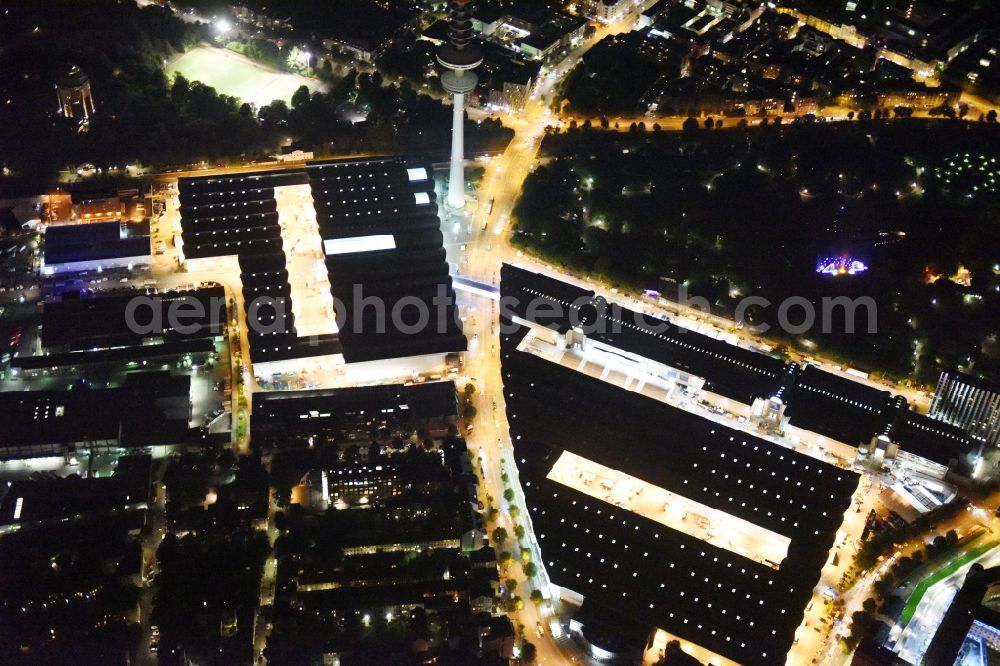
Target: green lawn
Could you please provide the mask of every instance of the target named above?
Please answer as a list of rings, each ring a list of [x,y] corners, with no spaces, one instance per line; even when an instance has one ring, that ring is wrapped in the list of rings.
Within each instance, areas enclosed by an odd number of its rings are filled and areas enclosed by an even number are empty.
[[[282,99],[289,102],[294,91],[303,84],[313,90],[318,87],[315,80],[293,74],[274,71],[230,50],[205,46],[199,46],[188,51],[171,62],[165,70],[169,79],[177,71],[190,80],[197,80],[216,89],[219,93],[234,96],[258,106],[266,105],[275,99]]]
[[[929,588],[952,574],[960,568],[998,545],[994,540],[969,551],[964,555],[920,582],[908,599],[901,614],[900,623],[905,626],[912,619],[913,615],[923,596]]]

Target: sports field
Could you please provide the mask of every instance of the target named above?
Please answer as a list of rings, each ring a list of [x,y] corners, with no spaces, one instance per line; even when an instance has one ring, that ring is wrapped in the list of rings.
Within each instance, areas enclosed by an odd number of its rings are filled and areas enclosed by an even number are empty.
[[[317,81],[298,75],[276,71],[226,49],[203,46],[199,46],[183,54],[167,65],[166,73],[169,80],[176,71],[192,81],[197,80],[216,89],[219,93],[234,96],[258,106],[267,105],[276,98],[289,102],[294,91],[303,84],[311,90],[317,90]]]

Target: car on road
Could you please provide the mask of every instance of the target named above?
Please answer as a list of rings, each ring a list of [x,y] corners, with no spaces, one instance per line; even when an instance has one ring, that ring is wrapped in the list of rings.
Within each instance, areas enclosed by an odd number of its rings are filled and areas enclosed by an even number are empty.
[[[543,638],[545,634],[543,625],[540,621],[536,623],[536,635],[539,639]]]

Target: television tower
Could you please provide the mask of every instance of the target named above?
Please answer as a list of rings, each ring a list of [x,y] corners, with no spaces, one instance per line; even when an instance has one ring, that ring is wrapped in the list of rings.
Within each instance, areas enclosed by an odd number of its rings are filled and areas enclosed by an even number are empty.
[[[449,0],[449,42],[442,45],[437,56],[439,63],[447,70],[440,76],[444,89],[453,95],[453,121],[449,184],[446,202],[454,209],[462,209],[465,203],[464,188],[464,97],[476,87],[479,79],[472,70],[482,62],[482,55],[477,47],[471,43],[473,33],[471,21],[472,0]]]

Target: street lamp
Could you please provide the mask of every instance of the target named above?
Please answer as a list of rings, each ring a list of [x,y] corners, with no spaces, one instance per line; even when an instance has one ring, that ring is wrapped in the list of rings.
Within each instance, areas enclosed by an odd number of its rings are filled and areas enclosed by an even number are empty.
[[[228,34],[232,28],[232,26],[228,20],[224,18],[220,18],[215,21],[214,28],[217,34],[221,36]]]

